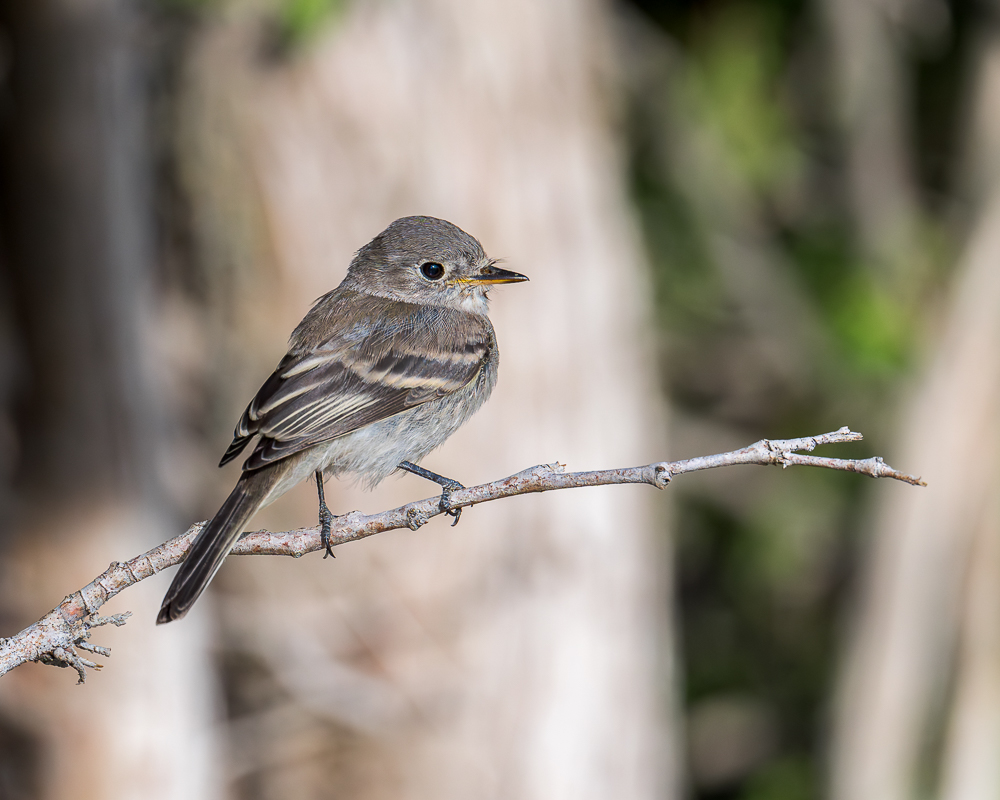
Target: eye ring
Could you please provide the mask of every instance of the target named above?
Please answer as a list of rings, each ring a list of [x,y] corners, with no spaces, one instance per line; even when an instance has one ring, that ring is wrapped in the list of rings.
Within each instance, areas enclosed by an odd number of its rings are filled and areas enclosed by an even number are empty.
[[[436,262],[426,262],[420,265],[420,273],[427,279],[433,281],[439,280],[443,277],[445,270],[441,264]]]

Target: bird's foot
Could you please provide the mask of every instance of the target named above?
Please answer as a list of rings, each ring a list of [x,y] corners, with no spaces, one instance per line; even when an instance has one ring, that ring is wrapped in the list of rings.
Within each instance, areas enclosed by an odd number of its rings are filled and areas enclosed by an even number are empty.
[[[466,488],[464,485],[454,480],[440,475],[410,462],[404,460],[397,467],[434,482],[441,486],[442,490],[439,507],[442,512],[454,518],[452,528],[457,524],[461,516],[462,508],[453,506],[451,496],[452,492]]]
[[[331,557],[335,558],[332,548],[331,539],[332,522],[336,518],[325,504],[320,505],[319,514],[319,521],[321,528],[321,542],[325,551],[324,558]]]
[[[331,535],[332,523],[335,517],[330,511],[325,501],[324,484],[324,477],[322,471],[317,471],[315,474],[318,496],[319,508],[319,522],[321,529],[321,542],[325,550],[324,559],[329,556],[335,558],[333,551],[330,537]]]

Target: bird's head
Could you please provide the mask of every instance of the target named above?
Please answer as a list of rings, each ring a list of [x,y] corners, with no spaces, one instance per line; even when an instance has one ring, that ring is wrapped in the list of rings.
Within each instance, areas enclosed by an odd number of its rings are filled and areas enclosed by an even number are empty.
[[[439,305],[475,313],[487,313],[487,290],[494,284],[527,281],[527,276],[497,267],[496,260],[488,258],[477,240],[453,224],[433,217],[414,216],[398,219],[359,251],[351,262],[346,283],[356,290],[401,301],[429,305]]]

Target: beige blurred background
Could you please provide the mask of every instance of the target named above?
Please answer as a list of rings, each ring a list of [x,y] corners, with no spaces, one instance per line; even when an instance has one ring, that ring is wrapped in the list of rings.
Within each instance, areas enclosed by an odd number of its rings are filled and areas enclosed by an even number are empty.
[[[281,356],[289,333],[314,300],[341,281],[353,252],[399,215],[429,214],[455,221],[532,282],[495,291],[491,311],[503,353],[500,382],[488,405],[424,465],[471,485],[556,459],[578,469],[633,465],[736,448],[761,437],[810,435],[849,425],[868,439],[835,455],[881,456],[931,483],[923,490],[822,471],[738,469],[682,477],[663,494],[635,486],[548,493],[475,507],[452,529],[443,521],[339,547],[336,559],[231,558],[190,617],[166,628],[152,625],[169,574],[124,592],[106,610],[135,613],[127,626],[94,634],[115,653],[80,687],[71,672],[29,663],[0,679],[0,798],[397,798],[797,800],[974,800],[1000,797],[1000,512],[996,499],[1000,375],[999,6],[977,0],[7,0],[0,16],[0,636],[19,631],[114,561],[131,557],[212,514],[233,485],[239,467],[214,468],[244,405]],[[372,491],[330,482],[331,508],[372,512],[433,493],[421,479],[401,475]],[[303,484],[253,521],[274,531],[315,523],[315,489]]]

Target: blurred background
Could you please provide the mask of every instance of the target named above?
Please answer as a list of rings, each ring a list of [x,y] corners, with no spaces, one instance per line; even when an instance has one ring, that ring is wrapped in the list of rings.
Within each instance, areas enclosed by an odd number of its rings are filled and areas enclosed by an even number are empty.
[[[286,337],[314,299],[340,282],[353,252],[399,215],[425,213],[453,220],[532,282],[494,292],[492,314],[503,354],[500,384],[487,406],[424,465],[472,485],[557,459],[578,470],[648,463],[851,426],[867,439],[829,454],[885,459],[930,481],[927,490],[819,470],[730,469],[681,477],[662,495],[646,487],[612,487],[517,498],[469,510],[454,530],[443,521],[339,547],[336,559],[231,558],[189,618],[164,628],[152,625],[169,573],[141,583],[105,607],[135,613],[127,627],[94,633],[115,655],[80,688],[71,672],[29,663],[0,679],[0,798],[406,798],[794,800],[977,800],[1000,795],[1000,6],[989,0],[13,0],[0,5],[0,635],[19,631],[102,571],[211,516],[234,483],[240,467],[214,468],[244,405],[284,352]],[[370,493],[330,481],[331,508],[372,512],[433,493],[422,480],[399,476]],[[306,484],[257,516],[253,525],[278,530],[315,523],[315,490]]]

